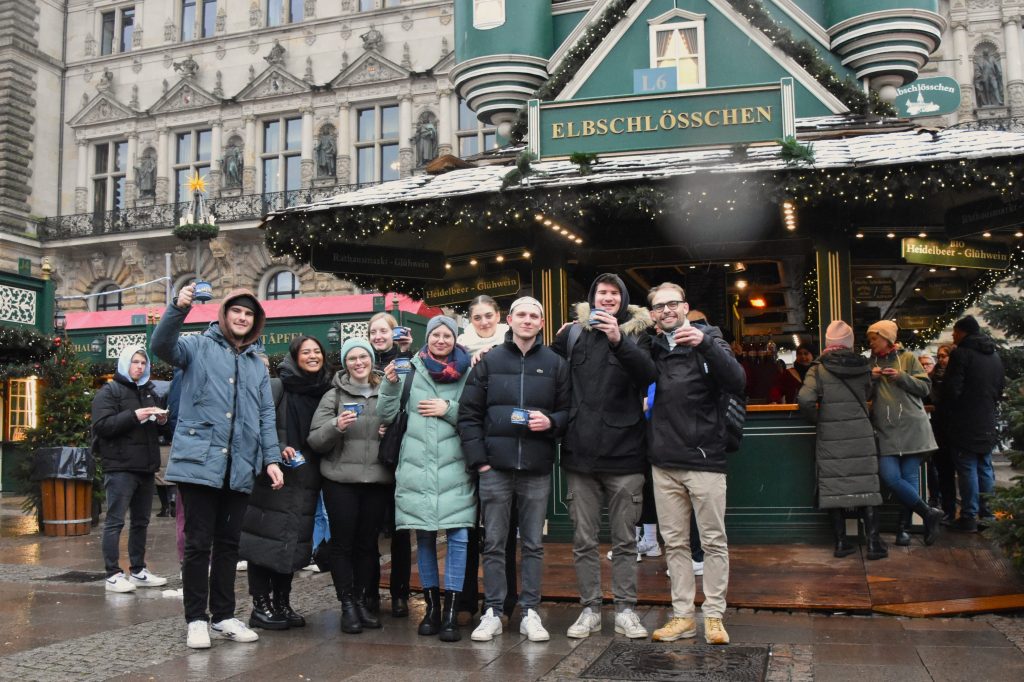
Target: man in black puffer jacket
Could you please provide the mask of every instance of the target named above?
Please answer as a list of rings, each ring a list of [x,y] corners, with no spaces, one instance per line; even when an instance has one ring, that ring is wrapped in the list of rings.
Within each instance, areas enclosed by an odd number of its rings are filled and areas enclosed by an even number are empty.
[[[142,347],[127,347],[121,352],[115,377],[95,394],[92,404],[93,451],[101,458],[107,502],[107,511],[102,540],[102,549],[107,577],[105,587],[109,592],[133,592],[138,586],[154,587],[166,584],[166,580],[147,571],[145,560],[146,539],[155,489],[155,473],[160,467],[158,431],[168,420],[164,399],[157,395],[151,382],[149,357]],[[125,575],[119,565],[119,542],[128,509],[131,513],[128,547],[131,574]]]
[[[485,537],[483,552],[485,612],[471,639],[486,642],[502,632],[501,616],[506,595],[505,552],[513,497],[517,503],[519,532],[522,543],[520,609],[523,615],[519,631],[533,641],[547,641],[549,637],[536,610],[540,603],[543,551],[543,533],[557,439],[566,428],[570,403],[569,371],[564,359],[543,344],[540,334],[544,326],[543,309],[538,300],[523,296],[512,303],[508,316],[509,332],[504,343],[490,350],[476,365],[467,380],[460,401],[458,425],[468,469],[479,472],[479,490]]]
[[[983,504],[980,495],[991,493],[994,487],[994,475],[990,454],[998,443],[997,412],[1004,388],[1005,376],[1002,362],[993,340],[981,332],[979,322],[969,315],[956,322],[953,333],[956,348],[950,355],[942,386],[942,399],[939,406],[946,435],[946,444],[952,454],[958,474],[961,503],[960,517],[951,526],[953,530],[975,533],[978,529],[978,516]]]

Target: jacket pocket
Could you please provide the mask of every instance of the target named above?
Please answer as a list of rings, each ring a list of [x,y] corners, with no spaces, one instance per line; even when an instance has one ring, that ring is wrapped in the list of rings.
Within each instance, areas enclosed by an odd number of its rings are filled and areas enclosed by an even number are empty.
[[[180,421],[177,427],[173,444],[172,459],[181,461],[198,462],[206,462],[213,437],[214,424],[204,421]]]

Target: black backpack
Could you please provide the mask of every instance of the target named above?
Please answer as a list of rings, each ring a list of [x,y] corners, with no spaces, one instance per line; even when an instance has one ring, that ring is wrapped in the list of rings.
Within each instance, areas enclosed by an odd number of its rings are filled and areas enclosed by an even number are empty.
[[[717,395],[717,408],[726,428],[726,442],[725,446],[726,452],[735,452],[739,449],[743,435],[746,415],[747,398],[745,394],[732,393],[724,390],[719,386],[709,371],[709,367],[702,355],[700,361],[702,371],[713,386]]]

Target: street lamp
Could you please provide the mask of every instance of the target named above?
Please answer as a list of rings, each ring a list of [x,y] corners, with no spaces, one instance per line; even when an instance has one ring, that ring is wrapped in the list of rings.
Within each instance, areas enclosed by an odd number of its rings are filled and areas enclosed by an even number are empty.
[[[102,351],[103,347],[103,342],[98,338],[94,338],[90,344],[90,349],[93,354],[98,354]]]
[[[54,329],[57,334],[62,336],[65,334],[67,322],[66,314],[60,308],[58,302],[54,315],[53,324],[54,322]]]
[[[329,346],[332,352],[337,352],[340,361],[341,339],[341,323],[335,322],[328,327],[327,334],[327,338]]]

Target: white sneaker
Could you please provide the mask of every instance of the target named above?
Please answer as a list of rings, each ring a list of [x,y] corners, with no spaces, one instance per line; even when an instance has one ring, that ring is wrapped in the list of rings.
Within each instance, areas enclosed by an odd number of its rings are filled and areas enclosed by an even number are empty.
[[[613,558],[613,551],[609,550],[606,555],[608,560],[611,561]],[[642,555],[638,552],[636,559],[637,563],[642,561]],[[660,552],[659,550],[659,554],[660,556]]]
[[[187,647],[195,649],[206,649],[211,647],[211,642],[208,629],[208,623],[204,620],[193,621],[188,624],[187,639]]]
[[[167,579],[150,573],[145,567],[138,573],[132,573],[129,578],[130,583],[137,587],[159,587],[167,584]]]
[[[247,571],[248,563],[246,560],[239,560],[236,565],[236,571],[241,572]]]
[[[694,576],[704,576],[704,562],[692,561],[693,572]]]
[[[658,557],[662,555],[662,550],[656,539],[649,543],[645,540],[641,541],[637,546],[638,555],[649,557]]]
[[[550,640],[549,632],[544,628],[540,617],[534,609],[527,609],[526,615],[522,619],[520,625],[520,634],[526,635],[530,642],[542,642]]]
[[[500,617],[494,614],[493,608],[488,608],[482,617],[479,624],[474,630],[471,635],[471,640],[483,642],[491,641],[495,635],[501,634],[503,630]]]
[[[309,571],[315,573],[321,573],[320,569],[315,562],[310,564],[302,569],[304,571]]]
[[[585,607],[580,615],[574,624],[567,629],[567,636],[570,638],[582,639],[588,637],[590,634],[600,632],[601,628],[601,619],[600,614],[592,611],[590,607]]]
[[[626,636],[631,639],[647,638],[648,632],[642,625],[636,613],[630,609],[626,609],[616,614],[615,619],[615,632]]]
[[[231,618],[212,624],[212,630],[223,638],[241,642],[251,642],[258,641],[259,637],[257,633],[249,628],[237,618]]]
[[[118,573],[108,577],[105,581],[105,589],[107,592],[122,593],[134,592],[137,586],[131,582],[126,578],[124,573]]]

